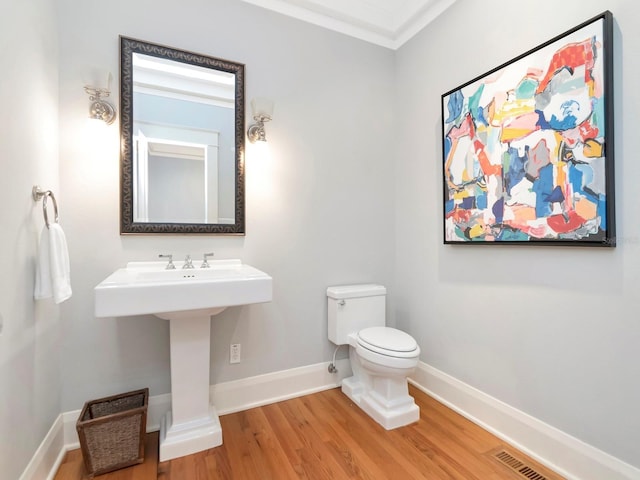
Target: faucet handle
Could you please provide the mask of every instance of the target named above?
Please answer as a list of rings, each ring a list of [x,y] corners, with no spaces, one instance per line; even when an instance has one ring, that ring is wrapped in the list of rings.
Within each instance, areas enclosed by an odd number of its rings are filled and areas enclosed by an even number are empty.
[[[169,260],[167,265],[164,269],[171,270],[176,268],[174,264],[172,259],[173,255],[171,254],[159,254],[159,258],[168,258]]]
[[[214,255],[213,251],[212,253],[205,253],[204,255],[204,259],[201,265],[201,268],[209,268],[210,266],[207,259],[209,258],[207,257],[213,257]]]

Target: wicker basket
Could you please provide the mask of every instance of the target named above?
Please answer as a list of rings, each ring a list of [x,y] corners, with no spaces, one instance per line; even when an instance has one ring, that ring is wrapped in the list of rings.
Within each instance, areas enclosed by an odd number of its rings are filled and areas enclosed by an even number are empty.
[[[146,428],[149,389],[144,389],[90,401],[85,404],[76,425],[85,466],[90,477],[144,462],[144,439]]]

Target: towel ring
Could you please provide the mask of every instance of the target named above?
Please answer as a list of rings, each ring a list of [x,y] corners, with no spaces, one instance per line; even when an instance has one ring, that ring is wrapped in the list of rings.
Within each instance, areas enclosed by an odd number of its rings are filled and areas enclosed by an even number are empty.
[[[59,218],[58,207],[57,202],[53,193],[51,190],[42,191],[40,187],[36,185],[32,190],[32,194],[34,201],[38,201],[41,197],[43,200],[43,214],[46,227],[50,229],[50,224],[48,216],[47,205],[47,198],[50,197],[53,203],[54,211],[54,223],[58,223]]]

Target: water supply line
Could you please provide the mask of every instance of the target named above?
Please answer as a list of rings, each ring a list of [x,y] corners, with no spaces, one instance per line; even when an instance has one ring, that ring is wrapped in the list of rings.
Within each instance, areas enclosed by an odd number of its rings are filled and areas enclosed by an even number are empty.
[[[331,362],[328,367],[328,372],[332,374],[338,372],[338,370],[335,364],[336,364],[336,355],[341,345],[338,345],[334,351],[332,364]]]

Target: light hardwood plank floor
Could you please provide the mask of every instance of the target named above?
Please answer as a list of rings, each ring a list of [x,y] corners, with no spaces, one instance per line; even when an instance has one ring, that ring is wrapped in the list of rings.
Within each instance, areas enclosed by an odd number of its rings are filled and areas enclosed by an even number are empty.
[[[158,457],[159,455],[158,432],[146,434],[145,443],[145,456],[144,463],[105,474],[93,477],[100,480],[157,480]],[[77,449],[67,452],[53,480],[88,480],[89,478],[83,462],[82,454],[80,449]]]
[[[420,422],[387,432],[355,406],[338,388],[220,417],[225,443],[220,447],[158,464],[157,480],[278,480],[299,479],[314,480],[335,479],[392,480],[417,479],[440,480],[560,480],[560,477],[414,387],[409,388],[421,411]],[[64,463],[54,480],[79,480],[84,479],[81,456],[70,451],[68,455],[76,458]],[[125,470],[97,477],[101,480],[148,480],[142,473],[131,476],[115,477]],[[497,460],[493,454],[504,449],[517,467],[515,471]],[[523,476],[518,461],[532,469]],[[63,472],[65,464],[79,461],[80,467],[67,467]]]

